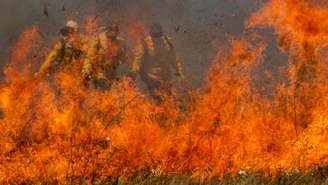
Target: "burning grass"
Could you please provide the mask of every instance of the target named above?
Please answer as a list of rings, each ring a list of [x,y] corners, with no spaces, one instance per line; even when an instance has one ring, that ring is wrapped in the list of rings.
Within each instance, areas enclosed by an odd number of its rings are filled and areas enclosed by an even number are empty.
[[[309,4],[303,1],[285,1],[273,0],[249,20],[248,27],[263,25],[273,27],[281,41],[281,49],[289,54],[289,64],[284,71],[289,75],[284,84],[275,84],[277,91],[270,100],[253,88],[253,70],[263,62],[266,43],[251,43],[244,39],[231,39],[229,47],[221,48],[206,79],[204,86],[189,93],[188,101],[181,102],[174,97],[166,97],[164,102],[158,105],[141,92],[129,78],[125,78],[115,83],[111,91],[104,92],[90,90],[83,88],[80,73],[81,67],[78,61],[70,71],[60,71],[45,79],[34,78],[32,74],[36,61],[42,60],[44,53],[41,36],[35,27],[23,33],[13,50],[10,64],[4,69],[8,81],[0,87],[0,104],[4,114],[0,124],[0,148],[0,182],[4,184],[17,183],[36,183],[42,181],[58,184],[73,183],[113,182],[117,182],[117,176],[122,181],[144,184],[165,183],[199,183],[190,179],[198,179],[202,182],[220,183],[217,179],[225,179],[222,183],[243,184],[260,182],[269,184],[273,182],[257,175],[238,176],[231,178],[226,174],[237,174],[241,171],[260,172],[265,176],[287,178],[283,173],[293,171],[307,172],[316,167],[327,163],[328,150],[327,146],[328,98],[326,46],[327,36],[325,21],[328,13],[326,9]],[[95,25],[88,23],[91,33]]]

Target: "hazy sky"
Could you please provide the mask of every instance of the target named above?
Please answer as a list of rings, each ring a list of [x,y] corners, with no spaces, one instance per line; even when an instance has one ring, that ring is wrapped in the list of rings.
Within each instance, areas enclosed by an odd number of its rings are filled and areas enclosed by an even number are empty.
[[[159,21],[163,24],[166,32],[174,39],[177,51],[184,61],[186,68],[187,78],[195,84],[200,84],[205,71],[211,63],[213,58],[216,54],[216,50],[213,46],[213,41],[219,41],[223,44],[226,40],[225,35],[227,33],[238,37],[244,33],[244,23],[251,13],[258,9],[262,3],[262,0],[53,0],[0,0],[0,52],[1,56],[8,56],[8,50],[17,39],[20,33],[26,28],[32,25],[37,25],[44,34],[51,37],[56,36],[59,30],[64,24],[67,18],[74,18],[80,22],[88,15],[97,15],[107,20],[114,15],[121,17],[125,20],[131,19],[132,20],[139,19],[144,22]],[[6,63],[5,59],[1,60],[2,65]],[[48,16],[44,15],[46,11]]]

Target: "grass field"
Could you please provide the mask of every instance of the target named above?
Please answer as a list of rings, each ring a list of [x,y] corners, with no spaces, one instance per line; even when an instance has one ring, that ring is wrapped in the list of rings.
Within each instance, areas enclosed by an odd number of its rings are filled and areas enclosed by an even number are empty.
[[[127,179],[123,179],[119,177],[109,177],[104,181],[98,181],[96,178],[87,180],[78,177],[69,179],[65,185],[133,185],[328,185],[328,166],[324,167],[319,167],[311,171],[306,174],[296,173],[285,173],[275,178],[269,177],[264,175],[260,173],[244,173],[236,175],[226,175],[224,179],[220,180],[217,178],[210,180],[203,180],[191,177],[187,175],[171,175],[155,176],[150,173],[144,172],[138,173],[131,177]],[[45,179],[38,182],[26,181],[20,184],[13,183],[10,185],[51,185],[62,184],[57,182],[50,182]]]
[[[306,174],[294,173],[285,173],[274,179],[265,176],[261,174],[257,173],[238,175],[228,175],[221,181],[217,179],[206,181],[194,179],[190,178],[186,176],[162,176],[158,177],[150,176],[138,175],[132,178],[128,181],[121,184],[133,185],[137,184],[138,185],[190,185],[188,184],[197,185],[258,185],[323,185],[328,184],[328,167],[320,167]],[[110,182],[106,184],[113,184],[113,182]],[[118,181],[115,182],[118,183]]]

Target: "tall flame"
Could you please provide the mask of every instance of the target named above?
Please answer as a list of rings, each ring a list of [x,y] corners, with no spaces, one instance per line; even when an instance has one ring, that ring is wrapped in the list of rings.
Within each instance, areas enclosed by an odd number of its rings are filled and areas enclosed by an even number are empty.
[[[190,174],[194,177],[208,178],[221,177],[229,173],[236,173],[240,170],[260,171],[273,176],[277,175],[282,171],[298,170],[305,171],[328,162],[328,129],[328,93],[326,57],[327,29],[328,9],[298,0],[272,0],[250,18],[247,27],[268,26],[275,30],[280,40],[281,49],[289,54],[289,65],[285,68],[289,75],[286,83],[277,85],[278,92],[273,99],[263,98],[252,85],[252,71],[260,64],[264,62],[266,43],[250,43],[243,39],[230,39],[230,46],[221,48],[206,78],[206,84],[197,90],[189,92],[187,106],[174,97],[167,96],[162,104],[157,105],[141,92],[130,79],[125,78],[114,84],[112,91],[102,92],[89,90],[82,88],[78,63],[74,72],[58,72],[53,79],[43,80],[32,78],[31,73],[35,58],[41,57],[39,50],[43,39],[35,26],[23,33],[13,50],[10,63],[5,71],[8,82],[1,86],[0,95],[0,106],[5,114],[0,123],[0,162],[0,182],[6,184],[13,182],[20,183],[28,179],[34,182],[45,180],[52,182],[83,179],[89,181],[93,178],[104,179],[110,176],[118,176],[127,177],[139,171],[150,171],[153,175],[168,174]],[[317,101],[307,110],[303,110],[301,99],[308,97]],[[305,126],[295,119],[301,115],[306,111],[312,119]],[[132,36],[139,35],[143,27],[137,24],[132,26]],[[301,78],[299,74],[302,67],[307,70],[314,69],[304,73],[311,76],[310,80]],[[96,25],[89,18],[87,22],[88,31],[96,30]]]

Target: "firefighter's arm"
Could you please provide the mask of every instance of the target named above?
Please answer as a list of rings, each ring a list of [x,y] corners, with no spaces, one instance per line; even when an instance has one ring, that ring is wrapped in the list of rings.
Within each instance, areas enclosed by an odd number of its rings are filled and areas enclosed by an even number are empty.
[[[91,77],[91,73],[93,61],[95,61],[97,57],[98,52],[98,48],[99,40],[97,39],[92,39],[92,41],[90,43],[89,47],[88,47],[86,56],[83,62],[82,71],[82,76],[85,78],[89,78]]]
[[[120,37],[118,37],[118,39],[121,45],[121,47],[118,60],[120,61],[118,61],[120,65],[125,63],[127,62],[129,57],[128,56],[127,48],[126,43],[124,39]]]
[[[51,66],[60,54],[62,49],[63,49],[63,45],[61,42],[57,42],[52,49],[46,57],[44,62],[41,66],[37,74],[38,75],[44,76],[49,70]]]
[[[166,37],[168,43],[167,43],[170,47],[175,57],[175,60],[171,62],[173,62],[173,64],[172,64],[175,71],[175,73],[178,77],[180,80],[184,80],[185,79],[184,75],[183,64],[181,60],[176,54],[175,49],[174,50],[172,39],[170,37]]]
[[[145,53],[143,44],[141,42],[137,44],[133,51],[133,57],[131,69],[132,73],[136,74],[137,73],[139,72],[143,56],[144,56],[144,52]]]
[[[126,63],[128,60],[127,48],[125,44],[123,44],[122,48],[119,55],[119,63],[120,65]]]
[[[91,78],[91,73],[92,65],[90,59],[86,58],[83,63],[82,72],[83,79],[84,78]]]
[[[180,79],[181,80],[185,80],[184,72],[183,67],[183,65],[181,59],[178,57],[176,57],[176,66],[175,64],[176,69],[176,73],[177,75]]]

